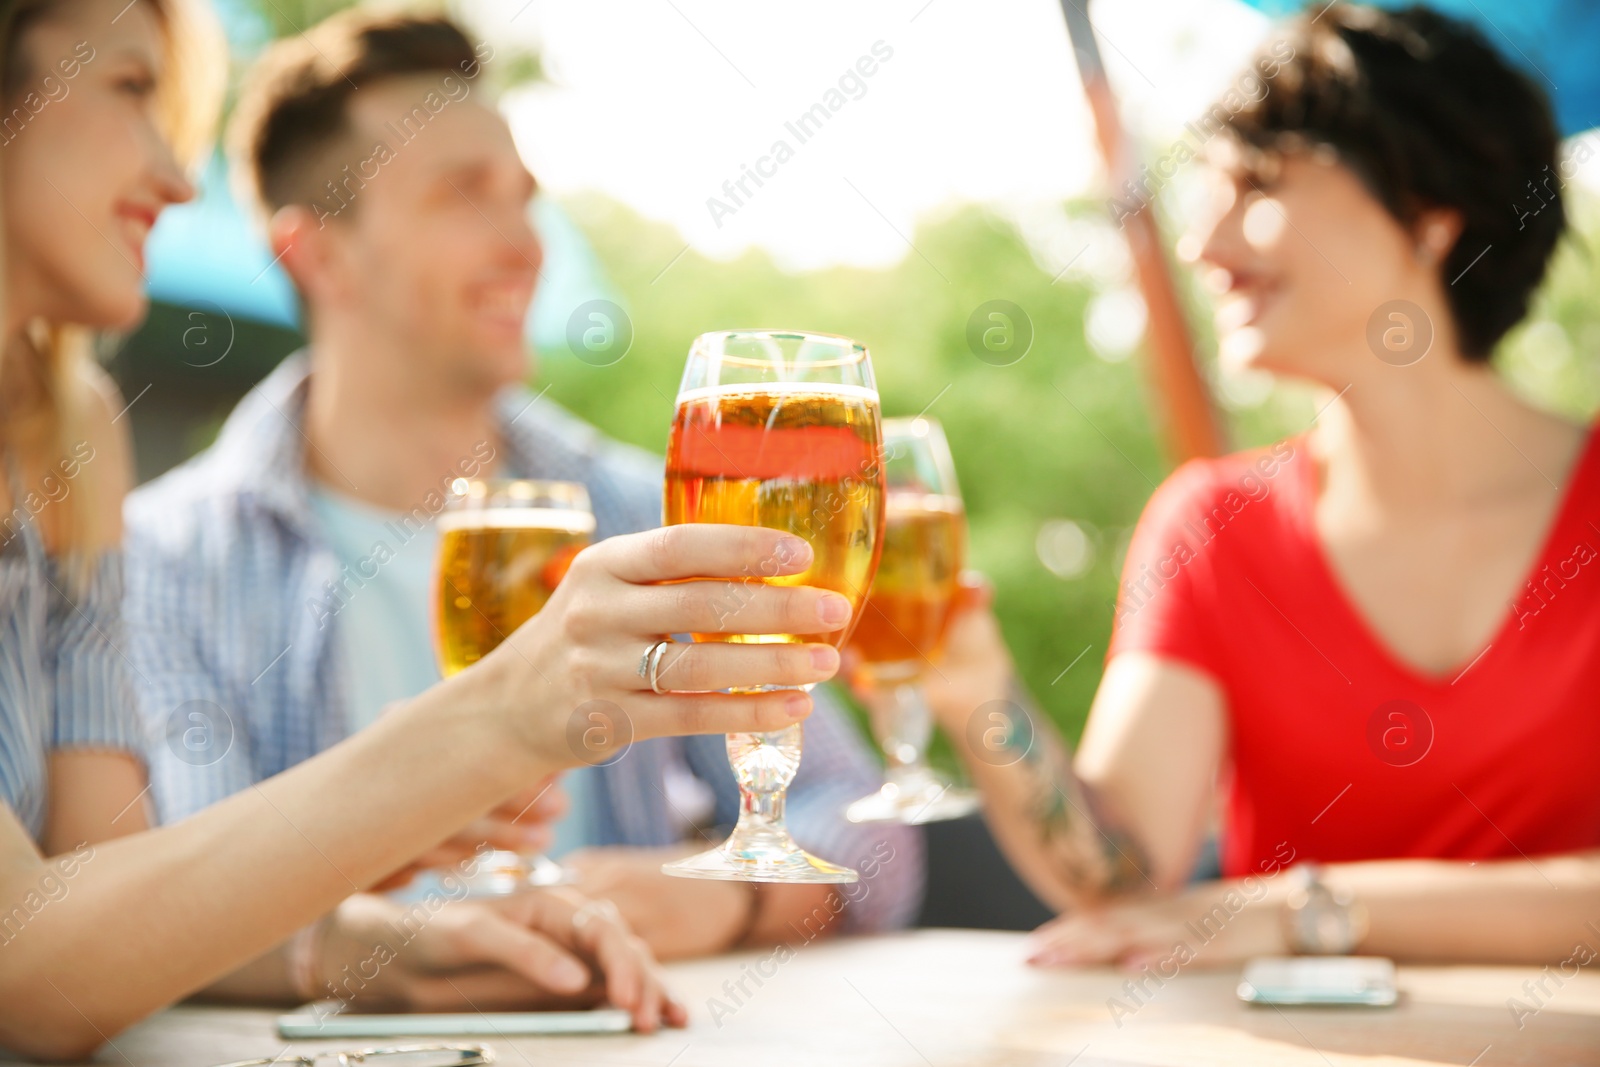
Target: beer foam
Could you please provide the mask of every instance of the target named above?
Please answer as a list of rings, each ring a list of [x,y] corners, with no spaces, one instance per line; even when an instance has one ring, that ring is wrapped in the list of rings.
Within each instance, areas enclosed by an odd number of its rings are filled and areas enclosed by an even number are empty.
[[[960,515],[964,513],[964,504],[959,497],[942,494],[927,494],[909,491],[891,489],[885,496],[886,514],[903,514],[936,512]]]
[[[876,407],[880,402],[877,390],[861,386],[837,383],[822,383],[781,381],[759,383],[723,384],[702,387],[680,392],[677,397],[678,404],[727,396],[744,396],[781,394],[836,397],[866,401]]]
[[[444,511],[437,517],[437,528],[441,533],[454,530],[494,528],[503,529],[548,529],[571,533],[591,534],[595,528],[595,517],[589,512],[558,508],[515,507],[511,508],[476,508]]]

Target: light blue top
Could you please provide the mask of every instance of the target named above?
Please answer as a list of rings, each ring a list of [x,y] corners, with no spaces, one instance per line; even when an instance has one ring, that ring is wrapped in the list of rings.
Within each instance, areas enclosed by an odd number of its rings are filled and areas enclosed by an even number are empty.
[[[346,665],[348,697],[343,708],[350,733],[372,724],[387,705],[415,696],[441,679],[430,631],[430,592],[438,535],[433,523],[417,525],[404,522],[403,517],[313,483],[309,496],[310,507],[338,567],[337,596],[329,598],[328,609],[342,620],[336,632],[336,646]]]

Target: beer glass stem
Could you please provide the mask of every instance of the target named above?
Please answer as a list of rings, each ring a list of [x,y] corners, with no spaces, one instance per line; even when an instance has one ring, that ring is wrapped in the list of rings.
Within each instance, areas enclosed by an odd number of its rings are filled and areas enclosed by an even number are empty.
[[[916,824],[962,818],[979,808],[978,794],[962,788],[928,764],[927,753],[935,722],[923,688],[914,675],[902,675],[897,684],[882,680],[869,701],[872,728],[886,758],[885,781],[881,789],[848,805],[845,817],[853,823],[894,822]]]
[[[738,820],[728,845],[737,852],[753,855],[780,853],[794,848],[784,823],[786,791],[798,768],[803,746],[803,735],[800,724],[776,732],[727,735],[729,760],[740,790],[741,806]]]
[[[914,682],[903,682],[893,688],[893,703],[879,740],[885,755],[891,779],[897,777],[896,772],[903,770],[915,772],[923,768],[926,747],[931,737],[931,713],[923,696],[920,685]]]
[[[741,823],[748,821],[757,825],[782,824],[785,817],[786,791],[757,792],[741,789]]]

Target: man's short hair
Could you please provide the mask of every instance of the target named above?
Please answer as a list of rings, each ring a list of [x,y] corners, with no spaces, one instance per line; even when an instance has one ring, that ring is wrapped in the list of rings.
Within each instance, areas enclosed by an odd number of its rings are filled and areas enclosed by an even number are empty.
[[[356,8],[331,17],[305,33],[280,40],[268,48],[249,75],[237,101],[228,136],[234,166],[251,199],[268,216],[288,204],[311,204],[327,198],[327,189],[341,180],[343,167],[371,156],[374,145],[355,145],[348,103],[359,90],[390,79],[429,74],[469,81],[479,76],[482,61],[493,55],[487,45],[476,48],[461,29],[448,18],[377,12]],[[419,105],[419,120],[425,124],[429,113]]]

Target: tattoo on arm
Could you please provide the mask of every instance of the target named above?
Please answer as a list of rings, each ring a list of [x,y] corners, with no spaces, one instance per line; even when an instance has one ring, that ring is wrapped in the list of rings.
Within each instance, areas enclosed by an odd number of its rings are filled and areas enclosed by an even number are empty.
[[[1009,700],[1027,718],[1027,723],[1013,722],[1006,744],[1021,752],[1017,765],[1026,782],[1028,812],[1037,831],[1041,848],[1072,892],[1088,898],[1113,897],[1156,887],[1147,872],[1150,862],[1138,842],[1109,815],[1093,790],[1079,779],[1072,769],[1070,748],[1060,739],[1024,688],[1013,679]]]

